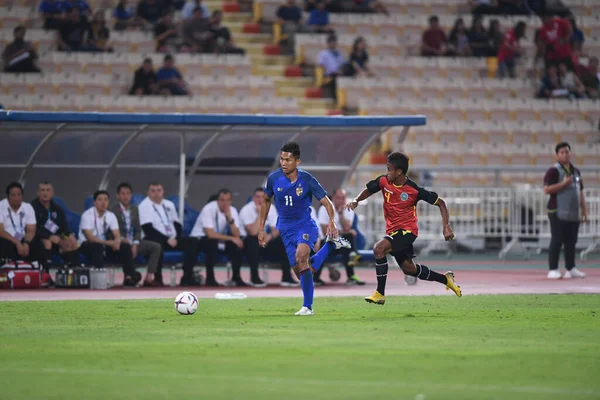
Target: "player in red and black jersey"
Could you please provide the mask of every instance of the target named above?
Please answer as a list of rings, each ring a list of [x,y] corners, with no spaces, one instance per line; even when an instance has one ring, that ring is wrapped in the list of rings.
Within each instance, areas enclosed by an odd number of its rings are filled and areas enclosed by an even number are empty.
[[[454,275],[451,271],[443,274],[430,270],[427,266],[414,262],[413,243],[418,235],[418,229],[416,207],[417,202],[421,200],[439,207],[443,222],[443,234],[446,241],[454,240],[454,234],[449,223],[449,215],[445,202],[435,193],[420,187],[413,181],[406,176],[408,170],[409,158],[404,154],[396,152],[390,154],[387,159],[387,173],[367,183],[366,188],[353,200],[347,204],[346,208],[353,210],[357,207],[359,202],[381,191],[384,201],[383,209],[386,222],[386,236],[375,244],[373,251],[376,259],[377,289],[371,296],[365,298],[366,302],[384,305],[385,301],[385,290],[388,268],[386,255],[391,253],[395,258],[403,271],[407,275],[430,281],[436,281],[446,285],[447,289],[455,292],[458,297],[462,296],[461,288],[454,282]]]

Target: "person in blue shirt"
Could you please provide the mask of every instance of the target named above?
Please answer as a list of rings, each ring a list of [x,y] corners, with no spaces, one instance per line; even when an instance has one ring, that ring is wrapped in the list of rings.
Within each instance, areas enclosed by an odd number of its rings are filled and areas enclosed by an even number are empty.
[[[329,13],[326,9],[326,5],[325,1],[319,1],[315,9],[311,11],[308,23],[314,30],[315,32],[322,33],[333,33],[334,31],[329,24]]]
[[[314,291],[313,271],[317,272],[330,252],[335,249],[351,247],[349,242],[340,237],[334,220],[335,214],[334,207],[320,183],[309,173],[297,167],[300,162],[300,147],[298,143],[291,141],[283,145],[280,150],[280,168],[269,175],[265,187],[266,198],[260,210],[258,241],[261,246],[265,247],[265,224],[273,197],[278,214],[277,228],[284,243],[289,261],[296,275],[300,280],[304,298],[303,306],[295,315],[305,316],[314,314],[312,307]],[[310,207],[313,195],[326,208],[329,218],[326,243],[309,261],[309,255],[318,239],[319,233],[317,225],[311,217]]]
[[[42,0],[39,7],[40,12],[44,21],[43,28],[47,30],[55,30],[59,28],[61,22],[61,18],[63,10],[63,6],[61,1],[57,0]]]
[[[157,72],[157,79],[160,93],[167,95],[188,95],[190,94],[188,90],[181,74],[174,64],[174,59],[172,55],[169,54],[164,57],[164,64]]]

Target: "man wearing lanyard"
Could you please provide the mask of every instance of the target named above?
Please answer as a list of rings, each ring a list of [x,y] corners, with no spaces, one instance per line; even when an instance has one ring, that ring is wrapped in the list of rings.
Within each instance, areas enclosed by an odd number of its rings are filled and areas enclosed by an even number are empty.
[[[82,213],[79,234],[79,239],[81,252],[87,257],[96,268],[103,268],[105,255],[108,260],[113,262],[117,261],[122,264],[124,279],[123,285],[129,287],[135,287],[141,279],[141,274],[136,271],[133,264],[132,251],[131,245],[121,240],[118,222],[115,214],[108,210],[109,198],[108,192],[102,190],[98,190],[93,194],[94,202],[94,206]]]
[[[240,232],[239,227],[241,224],[237,210],[231,206],[232,197],[230,189],[220,189],[217,195],[217,199],[206,204],[201,211],[190,235],[191,237],[200,239],[199,246],[206,254],[206,265],[207,271],[206,286],[219,286],[218,282],[214,279],[214,268],[216,264],[219,251],[226,253],[232,265],[233,274],[230,285],[242,287],[247,285],[241,278],[240,272],[243,253],[243,248],[244,244],[240,236]]]
[[[23,202],[23,188],[21,184],[17,182],[11,182],[6,189],[7,201],[2,203],[0,207],[0,248],[2,257],[8,260],[15,261],[19,260],[34,261],[41,261],[42,255],[39,246],[40,241],[34,241],[36,230],[36,222],[35,213],[30,204]]]
[[[548,279],[560,279],[583,278],[587,275],[575,267],[575,250],[580,220],[587,223],[587,211],[583,188],[583,183],[579,169],[575,168],[570,161],[570,145],[566,142],[561,142],[555,148],[557,163],[546,172],[544,179],[544,193],[551,194],[547,205],[551,229],[551,240],[549,248],[549,266]],[[558,265],[561,249],[564,245],[565,266],[567,271],[562,277]]]
[[[122,240],[122,242],[132,245],[132,257],[134,261],[139,254],[146,258],[148,263],[146,276],[144,280],[143,286],[148,287],[154,286],[154,278],[162,252],[162,248],[158,243],[147,240],[141,240],[141,229],[138,206],[131,204],[132,188],[129,183],[122,183],[117,186],[117,195],[118,203],[113,206],[113,211],[117,217]]]
[[[144,234],[144,239],[158,243],[162,248],[163,251],[184,251],[184,261],[183,266],[184,274],[180,282],[181,286],[200,286],[200,281],[194,276],[193,269],[196,263],[197,251],[197,241],[191,238],[184,238],[182,226],[179,220],[175,206],[171,201],[164,199],[164,190],[161,184],[157,182],[151,182],[148,188],[148,195],[139,206],[139,214],[141,226]],[[155,286],[163,286],[162,271],[162,255],[161,255],[155,275]]]
[[[39,183],[37,197],[31,203],[36,215],[37,225],[37,236],[41,241],[45,250],[45,259],[50,259],[52,254],[60,255],[64,259],[68,265],[74,266],[80,263],[77,240],[74,234],[69,227],[64,210],[51,199],[54,197],[53,185],[48,182]]]

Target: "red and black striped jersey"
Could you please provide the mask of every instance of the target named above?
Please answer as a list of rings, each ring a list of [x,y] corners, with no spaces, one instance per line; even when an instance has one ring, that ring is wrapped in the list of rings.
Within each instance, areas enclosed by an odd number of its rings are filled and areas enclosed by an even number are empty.
[[[383,206],[386,225],[386,234],[391,234],[397,231],[406,231],[418,236],[418,221],[416,207],[418,201],[422,200],[432,205],[436,205],[439,197],[437,193],[429,191],[419,186],[409,178],[403,185],[398,186],[389,182],[386,176],[382,175],[366,184],[367,190],[372,194],[381,191],[384,201]]]

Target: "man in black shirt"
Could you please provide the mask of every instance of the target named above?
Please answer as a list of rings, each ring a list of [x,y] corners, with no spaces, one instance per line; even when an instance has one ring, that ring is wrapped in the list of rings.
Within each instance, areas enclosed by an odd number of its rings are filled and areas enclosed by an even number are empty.
[[[156,94],[158,89],[157,80],[156,74],[153,68],[152,59],[150,58],[146,58],[143,63],[141,67],[136,70],[134,77],[134,82],[132,87],[129,92],[130,95],[149,95]]]
[[[7,45],[2,53],[2,59],[4,68],[4,72],[13,72],[17,73],[34,72],[41,72],[39,68],[35,65],[35,61],[39,58],[31,43],[24,40],[26,30],[24,26],[20,25],[15,27],[13,32],[15,40]]]
[[[72,8],[66,19],[60,26],[57,36],[57,46],[59,50],[66,51],[103,51],[102,49],[88,42],[91,36],[91,27],[88,21],[84,18],[82,18],[78,8]]]
[[[231,37],[231,33],[227,27],[221,25],[222,17],[222,11],[216,9],[212,14],[210,22],[210,31],[212,35],[213,43],[213,51],[218,54],[220,53],[237,54],[245,54],[245,50],[241,48],[236,47]]]
[[[54,193],[53,186],[48,182],[44,182],[39,184],[37,196],[31,203],[36,215],[36,239],[40,239],[46,252],[44,260],[51,258],[52,254],[58,254],[70,265],[79,265],[80,261],[78,249],[78,244],[74,234],[70,229],[67,220],[65,212],[62,208],[52,200]]]

